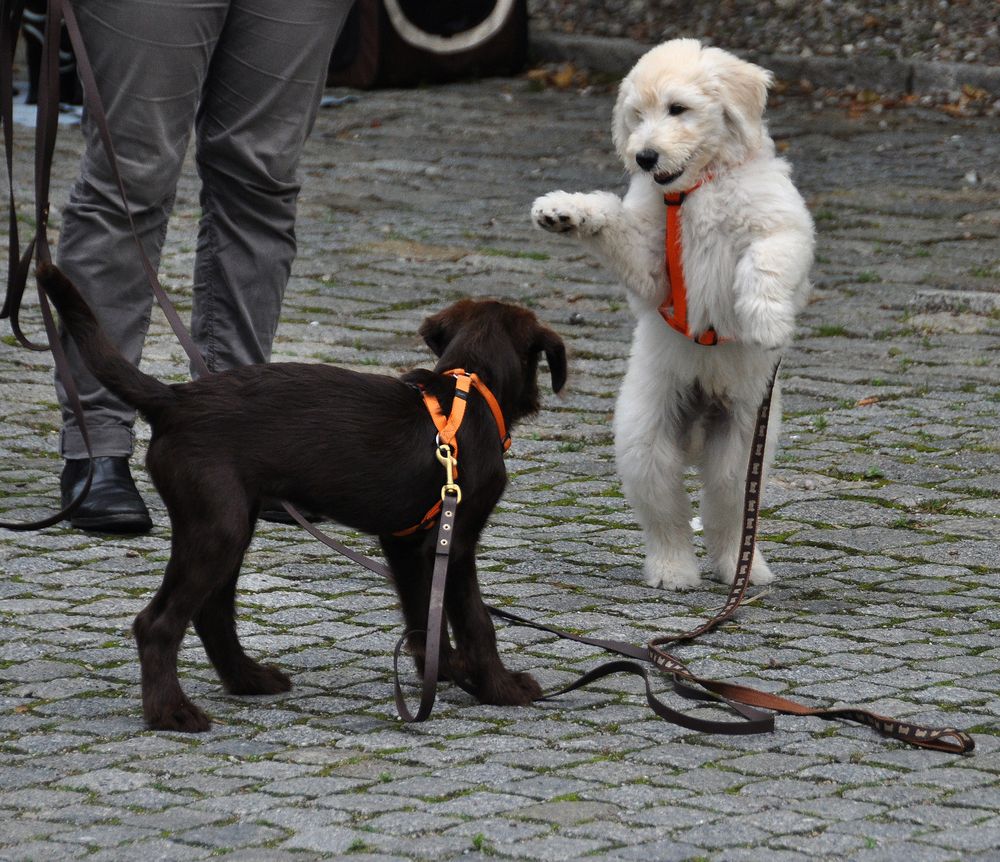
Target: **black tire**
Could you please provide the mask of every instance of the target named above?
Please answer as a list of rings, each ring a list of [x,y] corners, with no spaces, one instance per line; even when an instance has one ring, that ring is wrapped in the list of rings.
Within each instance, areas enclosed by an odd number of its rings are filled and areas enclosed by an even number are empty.
[[[480,76],[515,74],[523,68],[527,55],[528,29],[527,0],[466,0],[462,3],[427,0],[357,0],[333,53],[329,83],[366,88],[377,86],[408,86]]]

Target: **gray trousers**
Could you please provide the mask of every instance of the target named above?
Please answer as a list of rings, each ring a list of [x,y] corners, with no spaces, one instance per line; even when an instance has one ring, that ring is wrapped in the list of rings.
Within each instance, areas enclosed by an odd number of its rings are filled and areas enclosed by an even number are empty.
[[[294,225],[299,184],[296,175],[302,148],[314,122],[332,49],[352,0],[73,0],[105,109],[118,160],[141,241],[154,266],[158,266],[175,192],[192,129],[201,188],[201,209],[194,274],[191,332],[212,371],[268,360],[296,247]],[[153,300],[95,123],[85,115],[83,125],[86,146],[79,175],[64,213],[56,261],[84,294],[110,338],[132,362],[139,363]],[[134,411],[102,387],[86,370],[70,339],[63,338],[83,404],[95,456],[129,455],[132,451]],[[63,412],[62,455],[68,458],[87,457],[81,432],[69,408],[64,387],[55,380]]]

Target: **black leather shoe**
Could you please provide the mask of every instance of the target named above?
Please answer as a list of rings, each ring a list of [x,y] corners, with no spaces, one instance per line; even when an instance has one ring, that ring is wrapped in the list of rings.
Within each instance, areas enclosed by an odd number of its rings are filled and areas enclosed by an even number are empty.
[[[70,525],[86,531],[117,533],[143,533],[152,529],[152,521],[131,475],[127,456],[115,457],[97,457],[93,459],[94,471],[93,480],[87,495],[70,517]],[[67,459],[60,480],[62,506],[67,506],[82,490],[88,474],[88,459]]]

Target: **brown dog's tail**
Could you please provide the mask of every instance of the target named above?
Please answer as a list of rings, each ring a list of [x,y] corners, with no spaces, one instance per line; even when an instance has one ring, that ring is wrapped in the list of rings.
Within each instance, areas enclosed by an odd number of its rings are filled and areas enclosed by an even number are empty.
[[[128,361],[112,343],[101,329],[91,309],[73,283],[55,265],[42,263],[37,267],[36,276],[39,285],[57,309],[64,327],[73,339],[88,369],[109,390],[149,418],[155,417],[166,407],[175,402],[175,394],[169,386],[142,372]]]

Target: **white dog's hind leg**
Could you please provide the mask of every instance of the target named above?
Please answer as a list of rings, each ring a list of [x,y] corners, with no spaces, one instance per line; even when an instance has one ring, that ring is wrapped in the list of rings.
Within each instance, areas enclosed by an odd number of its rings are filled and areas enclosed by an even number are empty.
[[[644,568],[646,584],[670,589],[682,589],[697,586],[701,579],[698,562],[694,552],[690,525],[691,509],[683,481],[685,457],[670,435],[671,430],[652,421],[649,410],[632,415],[628,382],[626,377],[615,418],[615,440],[617,465],[625,493],[643,530],[646,554]]]
[[[633,507],[637,519],[643,530],[646,555],[644,563],[645,582],[650,586],[676,590],[698,586],[701,580],[699,565],[693,548],[690,524],[691,510],[683,482],[683,465],[664,453],[646,452],[644,457],[619,456],[619,467],[626,495]]]
[[[743,506],[746,472],[755,411],[749,411],[744,417],[730,419],[707,434],[700,464],[703,483],[700,512],[704,528],[704,540],[715,578],[724,583],[733,583],[739,556],[744,513]],[[765,481],[778,433],[780,412],[780,398],[776,390],[772,403],[772,413],[765,450],[762,486]],[[774,581],[774,576],[759,549],[755,546],[750,581],[758,586]]]

